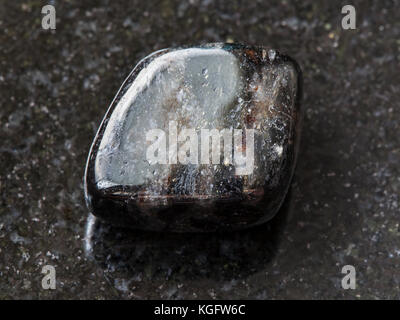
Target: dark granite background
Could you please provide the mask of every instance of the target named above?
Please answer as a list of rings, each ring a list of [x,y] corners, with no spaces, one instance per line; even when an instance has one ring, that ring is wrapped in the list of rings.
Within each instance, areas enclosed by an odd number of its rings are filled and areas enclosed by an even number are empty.
[[[212,1],[208,0],[172,1],[50,1],[57,9],[57,30],[51,31],[41,29],[41,8],[47,1],[6,1],[0,3],[0,299],[31,298],[101,299],[116,298],[191,298],[324,299],[328,298],[373,299],[400,298],[400,229],[399,225],[400,159],[400,62],[400,1]],[[124,79],[139,60],[153,51],[166,47],[218,41],[240,42],[274,47],[294,57],[301,64],[304,74],[304,125],[299,160],[290,195],[279,215],[268,224],[243,232],[219,235],[167,235],[115,229],[90,219],[84,202],[82,180],[86,158],[96,130],[108,106]],[[357,30],[341,29],[341,7],[352,3],[357,11]],[[42,265],[54,265],[57,272],[57,290],[48,291],[41,289]],[[357,290],[342,290],[341,285],[341,267],[352,264],[357,270]]]

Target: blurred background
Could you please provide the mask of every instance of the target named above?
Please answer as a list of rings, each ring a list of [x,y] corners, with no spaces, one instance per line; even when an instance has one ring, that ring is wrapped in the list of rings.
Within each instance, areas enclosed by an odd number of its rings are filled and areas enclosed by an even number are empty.
[[[0,4],[0,299],[42,298],[53,299],[146,299],[150,298],[171,299],[287,299],[400,299],[400,229],[399,224],[400,164],[400,62],[400,1],[221,1],[201,0],[179,1],[170,0],[154,1],[4,1]],[[92,218],[86,208],[83,195],[83,175],[87,154],[100,122],[119,87],[139,60],[157,49],[208,42],[235,42],[272,47],[295,58],[302,67],[304,80],[304,121],[298,164],[290,193],[280,213],[270,223],[248,231],[219,235],[165,235],[113,228]],[[41,287],[43,265],[52,265],[56,268],[57,289],[45,290]],[[56,8],[56,30],[43,30],[41,9],[48,3]],[[353,265],[356,270],[356,290],[344,290],[341,285],[343,265]],[[352,4],[356,10],[356,30],[342,29],[342,6]]]

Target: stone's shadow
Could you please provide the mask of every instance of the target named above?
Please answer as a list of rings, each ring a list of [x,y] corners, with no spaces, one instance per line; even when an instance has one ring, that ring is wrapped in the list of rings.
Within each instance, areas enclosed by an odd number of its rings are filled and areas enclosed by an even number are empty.
[[[108,225],[90,214],[88,218],[85,242],[85,247],[88,258],[94,259],[104,270],[108,275],[113,274],[117,277],[135,281],[149,280],[153,281],[170,279],[181,280],[206,278],[216,280],[227,280],[244,278],[251,274],[263,269],[273,258],[277,251],[279,242],[290,208],[290,191],[282,207],[276,216],[270,222],[246,230],[228,233],[190,233],[182,234],[160,233],[120,228]]]

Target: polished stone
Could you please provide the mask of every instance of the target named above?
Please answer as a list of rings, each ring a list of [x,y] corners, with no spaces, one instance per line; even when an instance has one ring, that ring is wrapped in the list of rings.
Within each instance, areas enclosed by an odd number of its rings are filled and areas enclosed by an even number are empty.
[[[272,49],[226,44],[211,44],[199,47],[160,50],[142,60],[124,83],[107,113],[95,139],[89,156],[86,174],[86,199],[93,214],[112,222],[135,228],[155,230],[182,231],[207,231],[239,229],[262,223],[273,217],[280,207],[288,189],[295,164],[296,152],[299,137],[300,117],[301,74],[298,65],[291,59]]]

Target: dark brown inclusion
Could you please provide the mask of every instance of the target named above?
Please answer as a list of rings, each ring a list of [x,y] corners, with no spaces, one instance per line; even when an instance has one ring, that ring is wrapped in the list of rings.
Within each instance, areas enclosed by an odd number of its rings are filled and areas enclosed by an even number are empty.
[[[294,60],[266,47],[253,47],[235,44],[221,44],[217,43],[194,47],[161,50],[146,57],[135,67],[120,89],[106,114],[95,138],[89,154],[85,174],[85,198],[91,213],[114,224],[132,228],[160,231],[193,232],[225,231],[247,228],[267,221],[275,215],[281,206],[289,187],[295,165],[300,133],[301,112],[300,105],[302,80],[300,68]],[[254,165],[250,174],[238,175],[234,162],[224,162],[223,146],[221,142],[221,163],[213,164],[150,164],[145,157],[149,143],[146,139],[146,131],[153,129],[165,130],[168,149],[169,121],[175,121],[179,132],[184,128],[194,128],[198,133],[202,129],[254,129]],[[246,150],[246,141],[243,134],[242,152]]]

